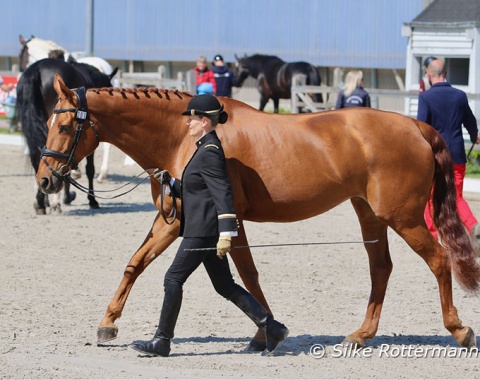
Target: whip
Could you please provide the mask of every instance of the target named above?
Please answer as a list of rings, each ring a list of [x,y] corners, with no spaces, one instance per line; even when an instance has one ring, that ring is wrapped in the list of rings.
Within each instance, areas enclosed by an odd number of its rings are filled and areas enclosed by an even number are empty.
[[[317,242],[295,243],[270,244],[253,245],[241,246],[235,246],[231,249],[255,248],[277,247],[292,246],[296,246],[319,245],[325,245],[348,244],[373,244],[378,242],[380,240],[376,239],[377,240],[355,241],[347,241]],[[213,246],[208,248],[188,248],[184,251],[198,251],[217,250]]]

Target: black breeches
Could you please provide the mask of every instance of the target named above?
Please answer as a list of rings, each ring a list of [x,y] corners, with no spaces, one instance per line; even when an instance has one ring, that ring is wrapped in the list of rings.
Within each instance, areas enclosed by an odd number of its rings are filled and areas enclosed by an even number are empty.
[[[226,256],[221,260],[216,256],[216,245],[219,237],[203,237],[201,238],[184,238],[170,267],[165,275],[164,286],[171,282],[175,282],[183,285],[189,277],[198,267],[202,262],[217,293],[228,299],[232,295],[239,286],[234,281],[229,266],[228,260]],[[202,251],[186,251],[187,248],[215,248],[210,250]]]

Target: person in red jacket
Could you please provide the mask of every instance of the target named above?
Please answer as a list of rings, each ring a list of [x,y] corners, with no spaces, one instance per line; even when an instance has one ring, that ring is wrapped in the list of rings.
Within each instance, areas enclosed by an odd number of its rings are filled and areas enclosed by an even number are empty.
[[[216,94],[216,82],[213,71],[207,67],[207,61],[205,56],[200,56],[197,60],[196,66],[193,70],[196,74],[196,87],[198,95],[205,94]]]

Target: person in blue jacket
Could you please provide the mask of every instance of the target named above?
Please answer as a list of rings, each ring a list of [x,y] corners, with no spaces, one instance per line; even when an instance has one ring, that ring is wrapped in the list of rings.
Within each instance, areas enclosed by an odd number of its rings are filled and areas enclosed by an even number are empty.
[[[225,64],[222,55],[218,54],[214,57],[212,64],[211,70],[213,71],[216,84],[216,95],[221,96],[232,97],[232,87],[238,87],[238,82],[236,78],[232,69]]]
[[[429,124],[439,132],[445,141],[453,159],[458,212],[462,221],[469,232],[476,240],[480,239],[480,230],[477,220],[463,196],[463,185],[466,169],[466,157],[464,140],[462,132],[462,124],[469,133],[471,143],[480,143],[480,136],[478,132],[477,121],[469,105],[466,94],[462,91],[452,87],[450,83],[446,81],[447,72],[443,62],[437,59],[429,63],[427,70],[428,79],[431,85],[430,89],[419,94],[417,119]],[[438,237],[431,217],[432,207],[431,199],[429,200],[424,215],[427,226],[434,237]]]
[[[347,73],[345,80],[345,86],[343,90],[339,93],[336,104],[336,109],[352,107],[371,107],[370,97],[368,93],[364,90],[363,85],[363,72],[359,70],[352,70]]]
[[[182,199],[180,226],[180,234],[183,238],[176,255],[164,278],[164,298],[158,328],[153,338],[149,341],[134,342],[132,348],[144,354],[156,356],[170,356],[170,341],[173,337],[182,302],[183,285],[192,273],[203,264],[217,293],[229,300],[242,310],[257,326],[265,330],[267,354],[272,354],[278,346],[287,336],[289,332],[285,326],[273,319],[272,315],[249,293],[233,280],[226,255],[232,248],[232,237],[237,236],[237,221],[230,181],[227,175],[225,154],[215,129],[218,124],[224,124],[229,117],[215,96],[205,94],[193,97],[183,115],[189,116],[187,122],[189,134],[194,140],[197,148],[183,171],[181,179],[172,178],[167,170],[155,169],[154,176],[163,185],[170,185],[172,194]]]

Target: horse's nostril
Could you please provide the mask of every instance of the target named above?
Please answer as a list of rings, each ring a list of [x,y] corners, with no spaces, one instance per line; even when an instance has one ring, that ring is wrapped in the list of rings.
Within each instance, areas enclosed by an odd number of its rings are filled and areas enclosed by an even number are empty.
[[[46,190],[48,188],[49,184],[49,179],[47,177],[43,177],[41,181],[41,182],[40,186],[42,190]]]

